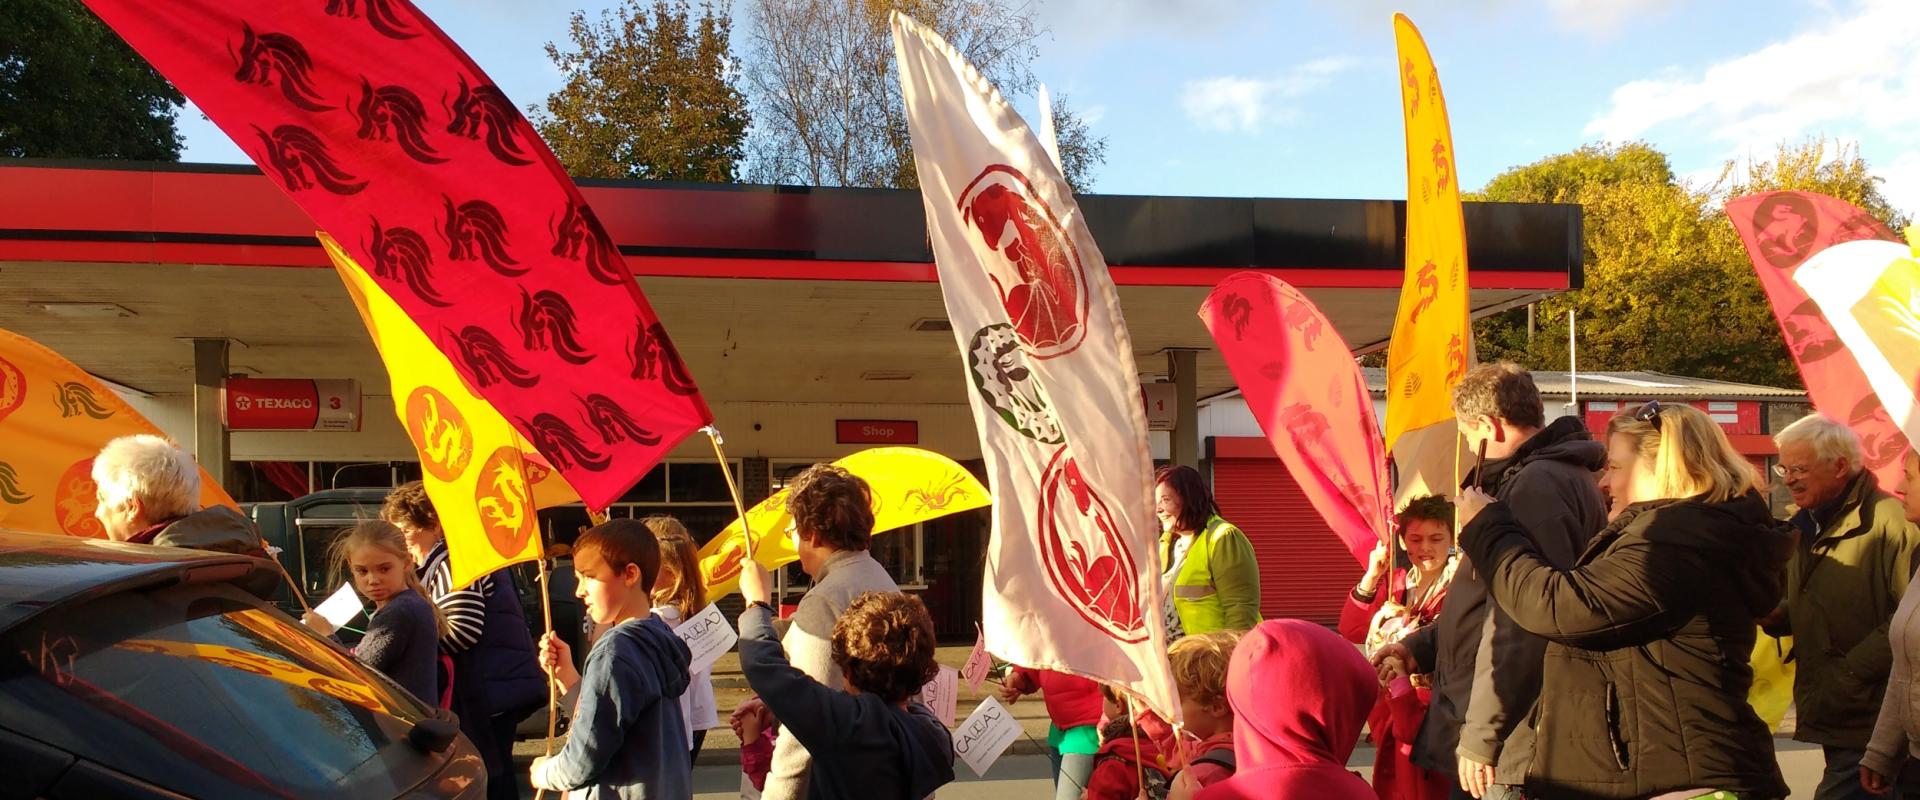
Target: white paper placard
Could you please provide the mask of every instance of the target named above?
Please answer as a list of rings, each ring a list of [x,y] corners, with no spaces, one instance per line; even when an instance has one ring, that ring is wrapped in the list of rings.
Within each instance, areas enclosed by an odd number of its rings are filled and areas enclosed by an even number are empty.
[[[674,632],[689,646],[692,656],[689,668],[690,673],[707,672],[721,655],[729,651],[738,640],[737,632],[729,625],[717,604],[710,604],[706,609],[682,623]]]
[[[958,670],[946,665],[941,665],[934,679],[926,684],[921,691],[921,702],[927,706],[945,726],[950,728],[954,726],[957,709]]]
[[[991,669],[991,657],[986,653],[983,633],[977,633],[976,643],[961,671],[962,676],[966,679],[972,692],[978,694]]]
[[[996,699],[989,695],[954,732],[955,754],[979,776],[983,778],[989,768],[1022,733],[1022,728],[1011,712]]]
[[[740,776],[740,797],[744,800],[761,800],[762,794],[760,790],[755,788],[750,777],[743,771]]]
[[[343,627],[362,613],[365,607],[350,582],[344,584],[334,593],[315,607],[314,611],[338,629]]]

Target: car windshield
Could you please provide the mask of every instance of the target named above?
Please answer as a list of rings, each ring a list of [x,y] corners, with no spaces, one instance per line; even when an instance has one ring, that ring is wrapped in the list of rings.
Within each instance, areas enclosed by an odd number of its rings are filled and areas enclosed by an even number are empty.
[[[60,610],[8,634],[0,670],[0,699],[8,710],[3,725],[83,757],[182,794],[209,797],[328,797],[388,783],[376,755],[393,743],[403,742],[410,726],[430,713],[423,703],[231,586],[188,585],[152,592],[127,592]]]

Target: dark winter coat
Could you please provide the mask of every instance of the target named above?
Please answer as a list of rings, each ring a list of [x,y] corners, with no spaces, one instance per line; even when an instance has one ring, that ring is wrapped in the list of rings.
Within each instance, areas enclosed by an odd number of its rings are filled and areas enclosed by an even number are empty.
[[[1499,784],[1520,784],[1531,750],[1531,733],[1522,725],[1539,693],[1546,641],[1524,630],[1493,604],[1484,575],[1469,558],[1458,565],[1438,620],[1404,639],[1420,671],[1433,674],[1432,704],[1411,752],[1414,764],[1445,775],[1456,775],[1458,756],[1467,753],[1480,762],[1496,764]],[[1466,482],[1483,488],[1505,503],[1548,564],[1569,566],[1594,533],[1606,525],[1606,505],[1597,488],[1596,471],[1605,464],[1605,446],[1591,438],[1579,418],[1562,417],[1537,433],[1506,459],[1488,462]]]
[[[1556,798],[1637,798],[1690,789],[1725,790],[1744,798],[1781,798],[1788,793],[1775,760],[1770,730],[1746,702],[1753,676],[1748,657],[1755,642],[1757,620],[1778,605],[1792,533],[1774,520],[1756,493],[1726,501],[1672,500],[1632,505],[1593,539],[1569,571],[1548,564],[1504,503],[1491,504],[1462,531],[1461,548],[1485,570],[1495,598],[1520,626],[1550,641],[1538,705],[1530,723],[1537,745],[1525,783],[1531,795]]]
[[[1920,545],[1920,529],[1905,519],[1901,501],[1879,488],[1872,472],[1862,470],[1837,501],[1822,509],[1800,511],[1792,518],[1802,535],[1788,568],[1787,621],[1769,632],[1794,636],[1796,728],[1795,739],[1834,747],[1865,749],[1881,705],[1892,663],[1888,627],[1915,566],[1915,548]]]

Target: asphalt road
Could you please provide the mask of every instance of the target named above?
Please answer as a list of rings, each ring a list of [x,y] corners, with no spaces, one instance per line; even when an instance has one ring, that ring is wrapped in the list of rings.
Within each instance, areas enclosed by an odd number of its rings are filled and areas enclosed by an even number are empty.
[[[1009,754],[995,763],[985,779],[977,777],[963,764],[956,764],[957,780],[937,793],[939,800],[1045,800],[1052,797],[1049,762],[1043,755]],[[1776,752],[1793,797],[1811,797],[1821,775],[1823,763],[1819,747],[1782,738],[1775,741]],[[694,769],[695,800],[732,800],[739,797],[740,772],[735,767],[713,763],[704,758],[709,763]],[[1371,748],[1362,747],[1348,765],[1364,775],[1370,774],[1373,755]],[[525,787],[523,774],[523,798],[533,798],[533,793]]]

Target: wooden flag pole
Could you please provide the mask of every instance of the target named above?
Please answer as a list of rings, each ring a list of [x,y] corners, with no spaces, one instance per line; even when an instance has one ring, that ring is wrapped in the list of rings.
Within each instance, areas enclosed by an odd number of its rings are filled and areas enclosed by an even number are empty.
[[[305,612],[311,613],[313,609],[305,597],[302,589],[279,559],[276,553],[268,553],[267,561],[272,562],[287,583],[295,600],[299,603]]]
[[[706,426],[701,430],[708,435],[712,444],[717,461],[722,469],[723,475],[740,520],[746,548],[746,557],[752,560],[755,556],[754,539],[741,493],[734,479],[729,462],[723,449],[724,439],[714,426]]]
[[[545,635],[550,638],[554,634],[551,605],[550,573],[548,567],[547,554],[544,549],[537,560],[538,568],[538,581],[542,602],[542,607]],[[546,757],[551,758],[554,752],[554,743],[557,733],[557,726],[559,699],[559,682],[550,675],[548,680],[549,690],[549,716],[547,724],[545,751]],[[540,800],[544,795],[544,789],[538,789],[534,800]],[[547,540],[551,540],[551,521],[548,523]]]

